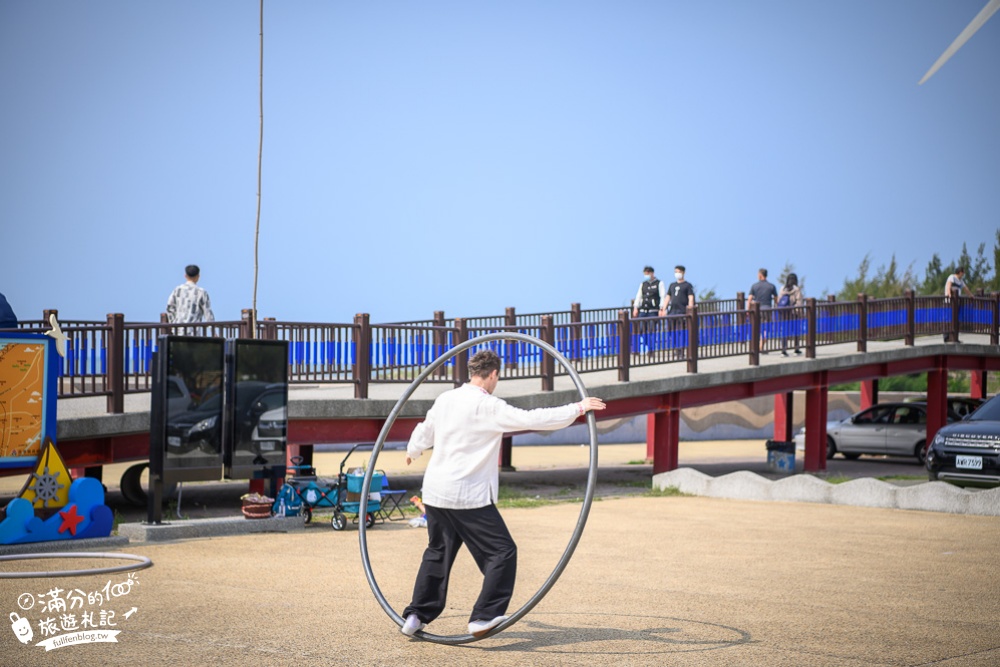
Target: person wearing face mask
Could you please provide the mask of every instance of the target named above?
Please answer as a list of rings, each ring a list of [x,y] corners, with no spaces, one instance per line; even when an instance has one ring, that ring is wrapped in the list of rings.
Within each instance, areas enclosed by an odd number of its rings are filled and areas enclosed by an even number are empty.
[[[667,315],[680,315],[685,314],[687,307],[695,305],[695,294],[693,286],[685,280],[685,267],[682,265],[676,265],[674,275],[675,281],[668,286],[667,291],[669,298],[667,310]]]
[[[652,266],[645,266],[643,272],[643,280],[640,284],[633,303],[632,318],[652,318],[665,316],[666,312],[667,295],[664,283],[655,277],[655,272]],[[657,339],[658,323],[654,321],[639,323],[637,332],[640,336],[640,345],[646,345],[647,352],[651,352],[657,348]]]

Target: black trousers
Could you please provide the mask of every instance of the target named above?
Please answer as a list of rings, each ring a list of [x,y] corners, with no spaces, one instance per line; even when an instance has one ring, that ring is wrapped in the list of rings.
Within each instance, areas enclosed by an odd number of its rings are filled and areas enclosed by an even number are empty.
[[[438,617],[445,609],[450,572],[461,545],[466,545],[484,577],[482,589],[470,616],[470,621],[489,620],[505,614],[512,596],[516,575],[517,548],[496,506],[492,505],[468,510],[445,509],[426,506],[428,541],[414,587],[412,601],[403,612],[404,619],[414,612],[423,623],[429,623]]]

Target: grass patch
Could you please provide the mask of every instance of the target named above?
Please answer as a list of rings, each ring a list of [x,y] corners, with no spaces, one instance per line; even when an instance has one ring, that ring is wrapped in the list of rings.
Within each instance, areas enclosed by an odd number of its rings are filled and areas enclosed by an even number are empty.
[[[623,481],[615,482],[615,486],[621,487],[638,488],[652,488],[652,480],[629,480],[627,481]]]
[[[650,465],[650,462],[644,459],[640,459],[638,460],[632,460],[628,461],[626,465]]]
[[[927,481],[927,475],[888,475],[878,477],[876,478],[882,481]]]
[[[693,495],[680,491],[678,487],[670,486],[661,489],[653,487],[643,496],[650,497],[689,497]]]
[[[839,484],[844,483],[850,481],[855,478],[840,474],[835,474],[821,478],[825,481],[831,484]]]

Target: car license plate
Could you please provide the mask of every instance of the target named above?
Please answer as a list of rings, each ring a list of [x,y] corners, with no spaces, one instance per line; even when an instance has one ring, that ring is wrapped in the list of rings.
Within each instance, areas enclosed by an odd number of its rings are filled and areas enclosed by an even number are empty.
[[[260,451],[275,451],[276,443],[272,441],[262,441],[260,444]]]
[[[982,457],[976,456],[956,456],[956,467],[960,468],[982,470],[983,465],[982,462]]]
[[[167,436],[167,445],[175,447],[181,447],[181,438],[178,436]]]

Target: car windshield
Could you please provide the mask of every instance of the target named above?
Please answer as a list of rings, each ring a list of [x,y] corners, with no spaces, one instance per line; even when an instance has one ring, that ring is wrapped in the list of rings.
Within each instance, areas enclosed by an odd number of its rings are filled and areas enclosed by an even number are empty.
[[[996,397],[986,402],[969,417],[969,421],[1000,421],[1000,397]]]

